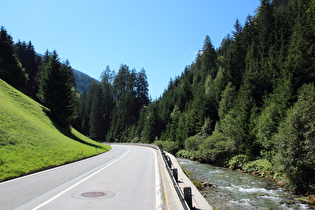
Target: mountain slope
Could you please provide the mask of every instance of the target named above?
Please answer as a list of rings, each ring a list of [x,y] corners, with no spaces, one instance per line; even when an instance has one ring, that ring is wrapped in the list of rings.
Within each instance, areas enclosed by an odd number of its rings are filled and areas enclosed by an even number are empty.
[[[98,81],[88,75],[77,70],[73,69],[73,73],[74,73],[76,87],[77,91],[81,94],[85,92],[83,91],[88,91],[91,84],[95,81]]]
[[[67,133],[61,130],[58,130],[51,120],[47,116],[43,110],[47,109],[22,93],[13,88],[2,80],[0,80],[0,169],[0,181],[30,173],[36,171],[74,161],[106,151],[111,147],[92,141],[72,128],[72,133]]]

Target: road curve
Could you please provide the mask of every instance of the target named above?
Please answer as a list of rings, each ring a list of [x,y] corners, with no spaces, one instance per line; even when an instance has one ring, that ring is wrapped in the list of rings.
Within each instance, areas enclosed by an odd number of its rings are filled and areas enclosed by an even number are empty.
[[[161,188],[157,158],[157,153],[154,149],[150,148],[132,146],[112,145],[112,150],[100,155],[70,164],[8,181],[0,183],[0,209],[155,209],[159,208],[161,198],[159,192]]]

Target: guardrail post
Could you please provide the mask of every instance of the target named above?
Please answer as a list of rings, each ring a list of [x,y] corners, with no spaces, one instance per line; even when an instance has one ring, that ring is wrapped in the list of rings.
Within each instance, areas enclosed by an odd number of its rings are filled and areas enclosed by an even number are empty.
[[[191,187],[184,187],[184,198],[190,208],[192,209],[192,196]]]
[[[169,156],[165,156],[167,157],[167,162],[170,169],[172,164],[170,157]]]
[[[162,155],[165,160],[166,156],[166,155],[164,151],[162,149]]]
[[[172,169],[173,173],[173,175],[177,183],[178,183],[178,172],[176,168]]]

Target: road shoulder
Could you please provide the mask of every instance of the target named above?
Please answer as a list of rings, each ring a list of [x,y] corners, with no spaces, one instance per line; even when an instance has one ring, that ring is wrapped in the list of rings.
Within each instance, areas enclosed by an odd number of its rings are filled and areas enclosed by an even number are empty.
[[[166,169],[166,167],[161,155],[159,153],[158,155],[158,159],[162,183],[163,184],[164,196],[165,200],[166,208],[170,210],[179,210],[184,209],[182,206],[181,202],[173,185],[171,178],[168,173]]]
[[[190,179],[186,176],[176,158],[172,155],[168,153],[167,154],[170,158],[173,165],[173,168],[177,168],[178,172],[178,178],[179,182],[178,184],[182,191],[183,191],[184,187],[191,187],[192,193],[192,203],[194,208],[197,209],[205,209],[209,210],[213,209],[206,200],[196,187],[194,185]]]

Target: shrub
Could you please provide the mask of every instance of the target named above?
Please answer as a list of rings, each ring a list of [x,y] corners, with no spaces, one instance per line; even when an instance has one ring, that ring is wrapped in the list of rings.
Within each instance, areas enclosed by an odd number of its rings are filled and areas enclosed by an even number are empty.
[[[199,158],[201,162],[214,163],[221,165],[223,165],[225,161],[229,159],[235,152],[236,148],[233,142],[221,133],[219,132],[215,132],[210,136],[200,145],[200,149],[197,153],[197,158]]]
[[[203,141],[203,138],[199,135],[194,135],[196,136],[192,136],[186,139],[185,144],[185,149],[189,151],[196,151],[198,150],[200,145]]]
[[[260,159],[258,160],[252,161],[245,164],[244,165],[243,170],[247,172],[257,172],[262,175],[267,176],[273,174],[273,167],[271,163],[268,160],[264,159]]]
[[[234,157],[230,160],[228,164],[229,168],[233,169],[242,168],[243,168],[244,164],[249,161],[249,157],[246,155],[240,154],[242,155],[238,155]]]
[[[136,143],[140,142],[140,141],[139,137],[136,137],[132,139],[131,142],[132,143]]]
[[[178,152],[179,148],[176,142],[170,141],[164,141],[156,140],[158,141],[154,141],[153,144],[156,145],[162,149],[174,155]]]
[[[185,150],[180,150],[176,153],[176,157],[185,158],[190,158],[195,156],[193,152]]]

